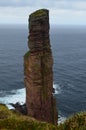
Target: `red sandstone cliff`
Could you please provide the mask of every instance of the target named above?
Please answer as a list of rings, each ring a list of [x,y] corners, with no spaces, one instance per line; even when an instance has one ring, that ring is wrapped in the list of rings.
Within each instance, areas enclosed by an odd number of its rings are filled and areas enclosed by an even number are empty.
[[[29,16],[29,32],[28,41],[29,51],[25,54],[24,59],[24,70],[25,80],[24,78],[26,89],[26,104],[29,117],[30,116],[34,117],[39,120],[46,121],[55,124],[57,123],[57,116],[56,105],[55,100],[52,93],[53,89],[53,70],[52,72],[53,61],[52,54],[50,46],[49,31],[49,11],[45,9],[41,9],[43,10],[39,10],[33,13]]]

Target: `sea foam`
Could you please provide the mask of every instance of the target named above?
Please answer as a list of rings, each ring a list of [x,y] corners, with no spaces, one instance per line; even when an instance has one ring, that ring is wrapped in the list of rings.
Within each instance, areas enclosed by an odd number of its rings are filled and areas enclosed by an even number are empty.
[[[25,88],[21,88],[23,89],[13,90],[12,89],[12,94],[7,95],[3,97],[0,97],[0,102],[6,104],[7,105],[9,109],[13,109],[13,108],[10,104],[10,103],[14,103],[14,105],[17,101],[18,102],[21,104],[25,103]],[[14,91],[15,94],[13,94]]]
[[[25,88],[21,88],[23,89],[13,90],[9,93],[11,94],[4,95],[3,97],[0,97],[0,102],[6,104],[10,110],[11,107],[12,109],[11,105],[8,104],[12,103],[16,104],[14,103],[19,102],[21,104],[25,103],[25,99],[26,93],[25,92]],[[55,90],[55,93],[53,94],[59,94],[61,91],[60,86],[58,84],[54,84],[53,86]],[[7,93],[3,92],[1,93],[5,93],[5,94]]]
[[[11,91],[10,94],[5,95],[1,97],[0,98],[0,103],[2,103],[6,104],[6,106],[10,109],[14,109],[10,104],[10,103],[14,103],[14,104],[18,102],[22,105],[22,104],[26,103],[25,102],[26,95],[25,88],[21,88],[23,89],[13,90]],[[57,84],[53,84],[53,88],[55,89],[55,91],[54,95],[58,94],[57,95],[61,93],[61,89],[59,85]],[[63,116],[59,115],[58,122],[59,123],[60,123],[64,122],[66,118]],[[6,94],[6,92],[1,92],[4,93]]]

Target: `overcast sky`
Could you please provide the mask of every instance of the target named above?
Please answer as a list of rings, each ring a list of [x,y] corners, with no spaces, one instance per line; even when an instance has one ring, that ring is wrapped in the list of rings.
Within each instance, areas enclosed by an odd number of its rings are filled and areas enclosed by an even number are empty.
[[[80,25],[78,24],[82,25],[86,25],[86,0],[0,0],[0,23],[7,24],[11,24],[9,23],[14,24],[14,23],[23,24],[27,24],[28,20],[29,14],[36,10],[41,8],[45,8],[49,9],[50,13],[50,23],[53,24],[64,24],[68,25],[71,24]]]

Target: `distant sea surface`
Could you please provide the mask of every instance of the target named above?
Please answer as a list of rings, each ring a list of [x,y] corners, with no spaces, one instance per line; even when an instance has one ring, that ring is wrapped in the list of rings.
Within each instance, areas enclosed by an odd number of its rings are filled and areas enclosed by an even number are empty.
[[[65,118],[70,116],[70,115],[80,111],[85,111],[86,109],[86,26],[62,26],[56,25],[58,26],[51,26],[50,33],[50,38],[54,61],[53,69],[54,77],[54,81],[53,85],[56,90],[55,89],[55,94],[54,94],[57,100],[57,108],[59,112],[59,118]],[[25,102],[25,95],[24,80],[24,76],[23,57],[25,53],[26,53],[28,49],[27,47],[28,27],[25,25],[0,25],[0,102],[5,103],[9,106],[9,103],[24,102]]]

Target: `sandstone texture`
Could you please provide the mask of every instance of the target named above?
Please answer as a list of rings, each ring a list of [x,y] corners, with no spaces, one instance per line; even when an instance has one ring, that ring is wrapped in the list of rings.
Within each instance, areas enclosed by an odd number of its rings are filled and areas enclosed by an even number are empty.
[[[48,122],[55,124],[57,124],[57,115],[56,106],[56,102],[54,98],[52,93],[53,91],[53,70],[52,72],[53,61],[51,49],[50,45],[49,32],[49,11],[45,9],[40,9],[42,10],[38,10],[30,15],[29,18],[29,29],[28,44],[29,50],[24,56],[24,74],[25,78],[24,79],[26,90],[26,103],[28,115],[36,118],[36,119]]]

